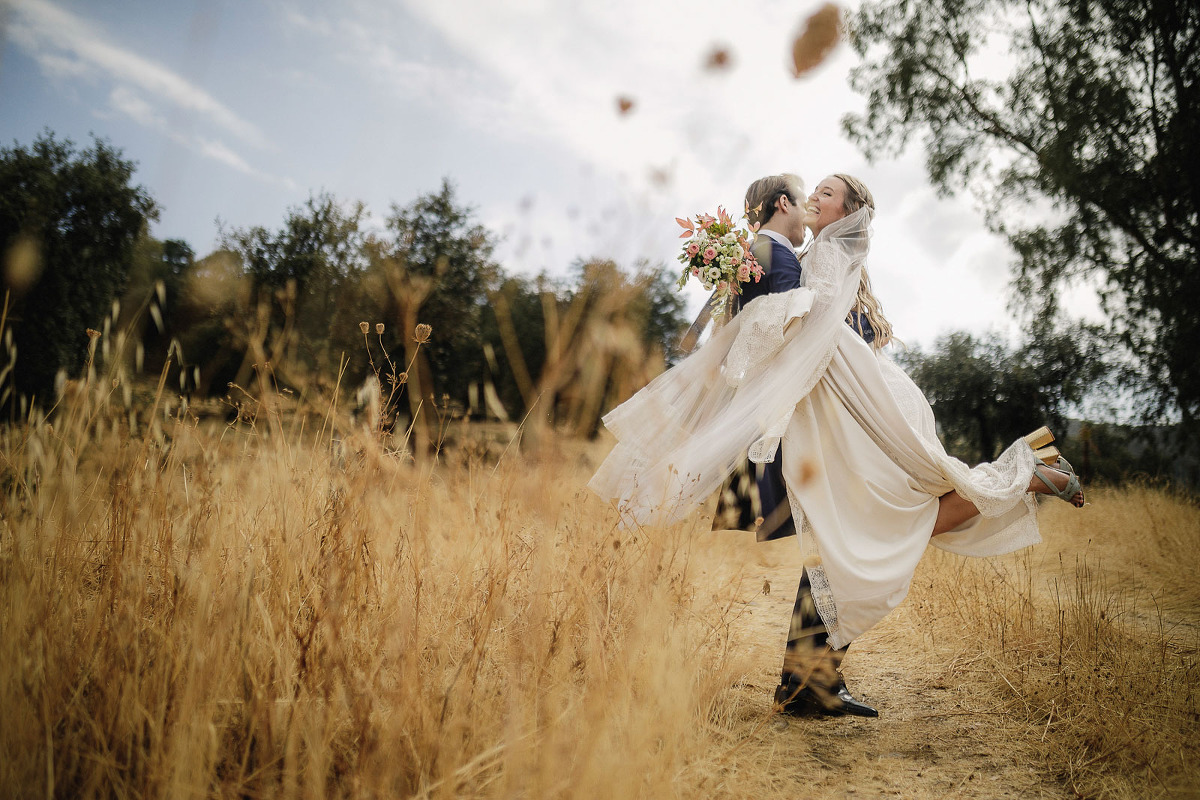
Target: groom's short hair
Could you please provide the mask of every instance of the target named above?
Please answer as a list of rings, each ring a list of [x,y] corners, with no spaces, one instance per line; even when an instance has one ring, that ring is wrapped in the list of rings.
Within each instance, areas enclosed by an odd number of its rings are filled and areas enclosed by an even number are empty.
[[[794,204],[799,205],[799,198],[803,193],[803,182],[799,176],[789,173],[782,173],[761,178],[753,182],[747,189],[745,198],[747,218],[750,224],[767,224],[775,212],[775,206],[780,196],[785,196]]]

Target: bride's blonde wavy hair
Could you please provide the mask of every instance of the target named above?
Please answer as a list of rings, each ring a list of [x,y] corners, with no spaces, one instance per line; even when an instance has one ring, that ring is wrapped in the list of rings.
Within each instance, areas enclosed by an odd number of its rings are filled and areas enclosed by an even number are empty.
[[[867,268],[864,263],[861,272],[861,278],[853,311],[857,311],[865,316],[876,334],[872,344],[872,348],[879,349],[890,343],[893,338],[893,328],[882,312],[882,305],[873,293]],[[846,187],[843,209],[846,215],[851,214],[865,206],[875,210],[875,203],[871,192],[861,180],[846,174],[836,174],[832,176],[842,180]]]

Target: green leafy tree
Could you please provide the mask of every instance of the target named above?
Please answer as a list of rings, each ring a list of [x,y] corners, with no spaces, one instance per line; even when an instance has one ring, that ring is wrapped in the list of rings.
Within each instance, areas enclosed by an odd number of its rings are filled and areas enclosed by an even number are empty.
[[[6,288],[10,298],[9,318],[16,352],[11,381],[18,391],[43,403],[53,400],[54,379],[59,370],[76,374],[87,357],[87,328],[101,329],[113,301],[124,289],[139,238],[144,234],[149,220],[158,218],[155,203],[144,188],[131,182],[136,166],[103,140],[94,139],[91,147],[81,151],[69,140],[60,140],[46,131],[27,148],[17,144],[0,150],[0,255],[4,263]]]
[[[977,337],[962,331],[940,337],[929,354],[915,348],[901,353],[898,358],[932,404],[936,418],[948,449],[970,463],[993,459],[1012,441],[1042,424],[1049,424],[1063,441],[1067,434],[1066,413],[1080,404],[1091,391],[1098,388],[1107,373],[1099,331],[1083,328],[1071,331],[1043,332],[1019,348],[1011,348],[996,335]]]
[[[947,194],[972,186],[990,207],[992,229],[1006,235],[1020,257],[1015,285],[1022,297],[1039,296],[1042,318],[1053,317],[1059,288],[1086,277],[1098,283],[1112,333],[1136,366],[1136,389],[1144,390],[1149,417],[1178,413],[1194,432],[1200,417],[1200,361],[1194,353],[1200,330],[1200,162],[1194,151],[1200,124],[1200,5],[1193,0],[973,0],[873,0],[862,5],[851,23],[851,42],[866,61],[852,74],[852,85],[867,97],[866,112],[843,120],[848,134],[873,158],[899,153],[915,136],[921,138],[932,183]]]
[[[303,206],[288,209],[282,228],[275,230],[258,227],[222,232],[221,247],[238,255],[255,291],[253,305],[268,308],[270,331],[249,330],[242,333],[252,349],[263,349],[253,357],[270,359],[277,374],[294,384],[307,384],[311,379],[321,383],[338,371],[343,354],[364,361],[358,323],[379,306],[378,301],[368,302],[365,284],[370,264],[361,225],[365,210],[361,203],[346,205],[325,192],[310,197]],[[248,365],[240,372],[239,381],[247,379]]]
[[[444,395],[465,406],[471,383],[479,381],[485,372],[481,332],[482,314],[489,292],[499,284],[500,270],[491,257],[495,246],[490,231],[474,221],[472,208],[459,204],[450,180],[444,180],[438,191],[421,196],[407,206],[394,205],[386,221],[389,239],[383,253],[391,304],[389,317],[398,321],[402,343],[411,349],[412,330],[418,322],[433,326],[432,340],[422,348],[429,372],[414,376],[420,392],[428,402],[436,402]]]

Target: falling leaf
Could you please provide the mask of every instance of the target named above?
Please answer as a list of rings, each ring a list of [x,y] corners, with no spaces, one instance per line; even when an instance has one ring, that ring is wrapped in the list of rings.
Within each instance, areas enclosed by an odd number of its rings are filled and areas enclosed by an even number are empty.
[[[805,21],[803,29],[793,42],[793,55],[794,77],[801,77],[822,63],[841,39],[842,29],[840,8],[832,3],[827,3]]]
[[[617,105],[619,113],[623,115],[630,113],[634,106],[634,100],[627,96],[622,96],[617,98]]]
[[[672,171],[669,167],[657,168],[651,167],[649,177],[651,183],[659,187],[666,187],[671,183],[672,177]]]
[[[704,65],[705,69],[712,71],[719,71],[729,69],[732,64],[732,57],[729,50],[723,47],[716,46],[709,52]]]

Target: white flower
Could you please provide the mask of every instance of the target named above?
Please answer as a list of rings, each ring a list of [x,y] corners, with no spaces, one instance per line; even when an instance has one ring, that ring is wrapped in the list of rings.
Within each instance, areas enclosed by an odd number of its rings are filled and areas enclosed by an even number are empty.
[[[721,270],[715,266],[710,266],[706,272],[706,276],[710,282],[715,282],[721,280]]]
[[[724,235],[721,239],[722,243],[726,245],[731,245],[737,243],[737,237],[734,233],[730,232]]]

